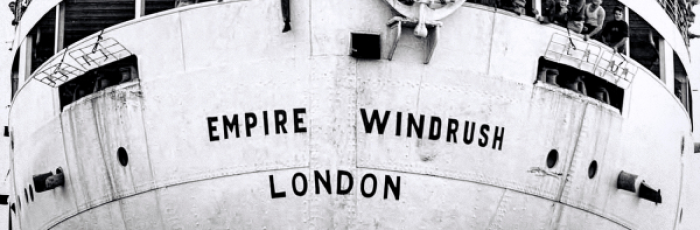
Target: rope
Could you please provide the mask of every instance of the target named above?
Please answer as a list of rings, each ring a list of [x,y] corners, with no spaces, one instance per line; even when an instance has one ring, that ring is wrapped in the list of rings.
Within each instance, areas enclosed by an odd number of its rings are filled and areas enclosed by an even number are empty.
[[[98,36],[94,46],[92,50],[93,55],[96,52],[99,45],[99,42],[103,39],[102,35],[103,35],[104,30],[105,29],[101,30],[99,35]]]
[[[68,50],[64,49],[64,52],[62,56],[61,60],[54,71],[53,74],[57,73],[64,61],[66,53],[68,52],[66,51]]]

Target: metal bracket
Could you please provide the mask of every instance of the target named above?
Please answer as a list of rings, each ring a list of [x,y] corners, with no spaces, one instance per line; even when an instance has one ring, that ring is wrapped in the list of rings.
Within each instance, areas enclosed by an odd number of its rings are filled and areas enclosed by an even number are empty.
[[[391,19],[387,24],[391,30],[390,34],[391,38],[391,45],[387,59],[392,60],[395,51],[398,45],[399,40],[400,40],[403,27],[415,28],[421,26],[419,22],[415,20],[412,20],[397,16]],[[432,58],[436,46],[437,46],[440,36],[440,27],[442,26],[442,22],[436,21],[428,21],[424,24],[427,29],[426,44],[428,51],[428,53],[425,59],[424,64],[428,64]],[[416,36],[421,37],[418,33]]]

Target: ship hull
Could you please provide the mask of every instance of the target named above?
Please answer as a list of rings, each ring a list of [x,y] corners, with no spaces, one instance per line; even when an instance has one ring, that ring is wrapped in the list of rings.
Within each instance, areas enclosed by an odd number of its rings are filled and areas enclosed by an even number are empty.
[[[415,229],[673,229],[681,209],[683,172],[691,164],[682,158],[692,151],[691,124],[685,109],[649,71],[641,71],[625,94],[624,104],[619,109],[575,92],[536,81],[538,58],[544,54],[551,36],[564,30],[469,4],[444,20],[441,39],[429,64],[422,64],[428,51],[423,40],[404,30],[392,60],[365,60],[348,56],[351,32],[368,31],[382,36],[382,47],[390,47],[392,40],[385,22],[393,16],[389,6],[380,1],[368,0],[350,4],[340,1],[301,1],[292,5],[293,28],[291,32],[281,34],[282,22],[278,1],[247,1],[207,4],[155,15],[105,31],[138,57],[139,79],[90,95],[60,109],[56,104],[55,90],[38,83],[25,85],[16,98],[10,115],[15,165],[16,185],[31,184],[31,176],[61,167],[66,175],[66,185],[23,200],[17,218],[24,229]],[[662,205],[639,198],[637,194],[617,188],[616,181],[621,171],[631,172],[663,192]],[[126,149],[128,164],[120,164],[119,148]],[[592,162],[598,164],[593,176],[588,176]],[[556,152],[557,159],[549,166],[551,152]],[[74,47],[90,44],[91,37]],[[17,194],[23,194],[24,187],[16,187]],[[390,50],[382,48],[383,58]]]

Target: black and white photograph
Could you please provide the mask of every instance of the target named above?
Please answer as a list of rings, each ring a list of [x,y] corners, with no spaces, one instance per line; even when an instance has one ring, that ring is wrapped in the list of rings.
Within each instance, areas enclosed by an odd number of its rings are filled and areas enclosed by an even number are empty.
[[[694,95],[700,95],[700,50],[700,27],[694,25],[698,0],[0,0],[0,15],[0,230],[324,230],[328,229],[507,230],[700,230],[700,130],[695,130]]]

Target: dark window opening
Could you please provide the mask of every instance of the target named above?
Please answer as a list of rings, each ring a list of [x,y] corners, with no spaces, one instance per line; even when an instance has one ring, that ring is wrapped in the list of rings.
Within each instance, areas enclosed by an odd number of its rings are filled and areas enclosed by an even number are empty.
[[[362,59],[380,59],[381,53],[381,40],[380,35],[372,34],[355,33],[351,33],[351,56]]]
[[[693,107],[692,92],[690,83],[688,83],[687,86],[687,92],[689,92],[687,96],[688,100],[688,102],[686,106],[687,111],[688,111],[691,123],[691,131],[693,131],[693,122],[694,124],[693,115]]]
[[[83,75],[77,77],[59,86],[59,95],[62,108],[69,104],[95,92],[103,90],[109,87],[132,81],[133,80],[138,79],[138,73],[137,60],[136,56],[131,56],[87,72]]]
[[[13,99],[15,94],[18,89],[19,83],[19,52],[17,52],[14,58],[11,73],[11,97],[9,98]]]
[[[63,2],[65,3],[65,30],[64,43],[66,47],[92,34],[97,33],[102,30],[109,27],[135,18],[135,0],[92,1],[72,0],[68,0]]]
[[[56,13],[55,6],[52,10],[45,14],[41,20],[34,27],[29,34],[31,35],[33,44],[30,46],[32,47],[31,54],[31,71],[32,73],[45,62],[54,55],[55,25]]]
[[[145,15],[153,14],[156,13],[174,8],[176,3],[176,0],[146,0],[145,3]]]
[[[659,42],[661,37],[657,31],[646,21],[640,16],[630,9],[629,12],[629,29],[630,35],[629,39],[630,49],[630,54],[629,56],[635,60],[658,77],[660,77],[660,67]]]
[[[562,64],[550,61],[540,57],[539,63],[537,80],[546,84],[551,84],[577,92],[610,105],[622,111],[624,96],[624,90],[616,85],[606,81],[588,72]]]
[[[465,0],[469,2],[489,6],[507,10],[515,13],[519,15],[525,15],[533,17],[535,16],[534,9],[535,11],[534,4],[534,0]]]
[[[565,3],[558,0],[541,0],[542,4],[540,9],[538,9],[542,17],[540,21],[544,23],[552,23],[570,29],[569,33],[581,33],[584,27],[586,3],[586,0],[569,0]]]
[[[683,105],[686,110],[689,114],[692,122],[692,93],[689,82],[688,75],[680,59],[674,51],[673,65],[674,69],[674,94],[679,100]]]
[[[214,0],[146,0],[145,5],[145,14],[147,15],[179,7],[182,7],[199,3],[208,2]]]

